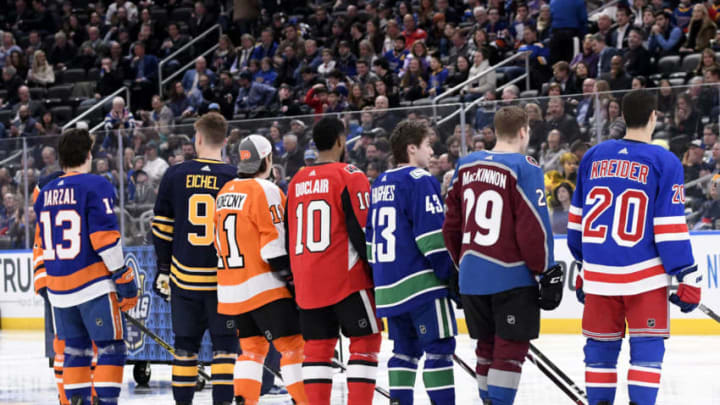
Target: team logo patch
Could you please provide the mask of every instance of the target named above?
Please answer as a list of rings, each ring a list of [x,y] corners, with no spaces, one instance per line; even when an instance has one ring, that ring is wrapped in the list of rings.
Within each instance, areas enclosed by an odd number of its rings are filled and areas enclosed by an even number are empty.
[[[101,327],[103,326],[103,322],[102,318],[96,318],[96,321],[95,319],[96,326]]]
[[[516,323],[516,319],[514,315],[507,315],[506,320],[507,324],[512,325],[514,325]]]
[[[232,320],[228,320],[226,323],[226,328],[229,329],[234,329],[235,327],[234,321]]]
[[[361,172],[358,168],[352,165],[348,164],[345,168],[346,171],[351,174],[358,172]]]
[[[251,158],[251,152],[247,150],[241,150],[240,153],[240,159],[242,160],[246,160]]]
[[[424,335],[427,334],[427,329],[425,325],[420,325],[419,328],[420,334]]]
[[[137,274],[138,284],[139,289],[138,296],[139,297],[137,305],[128,312],[129,315],[145,324],[148,317],[151,306],[151,297],[144,285],[147,277],[140,267],[137,259],[133,253],[126,253],[125,261],[125,265],[134,269]],[[129,352],[136,353],[140,351],[144,346],[144,342],[145,334],[132,324],[128,322],[126,326],[125,342]]]
[[[530,156],[526,156],[526,161],[532,165],[538,167],[540,167],[538,163],[534,158]]]
[[[367,328],[368,324],[367,319],[363,319],[365,318],[359,320],[358,324],[360,328]]]
[[[265,336],[268,341],[272,341],[273,340],[273,336],[270,330],[265,330],[264,333]]]
[[[647,320],[647,326],[650,328],[654,328],[656,324],[656,320],[651,318]]]

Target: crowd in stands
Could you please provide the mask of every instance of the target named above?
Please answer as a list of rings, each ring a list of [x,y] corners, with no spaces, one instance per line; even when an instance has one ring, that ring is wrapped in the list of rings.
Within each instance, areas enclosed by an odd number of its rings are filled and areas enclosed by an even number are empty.
[[[95,148],[94,170],[115,184],[139,239],[147,229],[141,220],[154,201],[159,181],[166,168],[193,157],[192,123],[200,115],[214,111],[233,121],[227,147],[227,161],[236,162],[235,145],[250,132],[266,135],[275,146],[275,180],[282,185],[301,167],[317,158],[309,134],[319,114],[340,114],[349,128],[347,159],[365,171],[371,180],[391,166],[388,136],[401,119],[425,120],[437,130],[430,172],[446,186],[464,145],[470,151],[494,147],[493,112],[502,105],[520,103],[530,115],[531,153],[546,172],[547,194],[552,207],[553,231],[564,233],[578,163],[585,151],[597,142],[622,137],[626,128],[620,113],[623,93],[635,88],[657,88],[659,104],[656,143],[675,152],[686,167],[686,183],[720,172],[720,145],[717,141],[720,110],[720,2],[683,0],[624,0],[588,17],[588,3],[578,0],[431,0],[408,1],[343,0],[327,3],[316,1],[260,1],[258,10],[231,11],[233,2],[170,0],[117,0],[113,2],[82,3],[71,0],[0,0],[0,49],[0,159],[11,156],[25,136],[32,150],[23,162],[29,168],[24,176],[19,159],[0,166],[0,184],[3,202],[0,212],[0,234],[10,235],[15,247],[23,245],[24,223],[24,188],[55,168],[53,140],[64,123],[125,85],[132,91],[129,106],[121,96],[107,101],[100,116],[88,117],[90,128],[102,122]],[[688,212],[699,228],[715,228],[720,215],[716,185],[720,176],[687,188]],[[466,112],[466,126],[461,128],[459,118],[441,124],[442,115],[429,108],[433,98],[458,85],[460,90],[442,102],[476,104]],[[222,34],[205,36],[186,51],[172,55],[216,24],[222,25]],[[516,52],[528,52],[528,72],[524,58],[490,69]],[[181,72],[166,84],[157,81],[163,75]],[[528,73],[530,82],[508,83]],[[246,9],[253,2],[238,1]]]

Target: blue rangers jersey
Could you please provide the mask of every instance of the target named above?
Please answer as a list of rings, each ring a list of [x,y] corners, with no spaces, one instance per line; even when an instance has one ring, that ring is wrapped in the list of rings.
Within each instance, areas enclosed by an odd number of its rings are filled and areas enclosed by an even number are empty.
[[[51,181],[39,191],[34,206],[38,221],[34,251],[42,258],[46,272],[48,298],[53,306],[63,308],[75,306],[116,290],[111,277],[111,272],[120,269],[124,264],[120,235],[116,216],[113,210],[115,199],[114,187],[105,178],[91,174],[68,173]]]
[[[218,260],[216,249],[213,244],[214,232],[215,198],[225,183],[236,177],[237,168],[223,162],[209,159],[194,159],[168,168],[161,181],[154,209],[155,216],[152,221],[152,230],[159,271],[170,271],[171,284],[182,290],[201,291],[216,291]]]
[[[439,184],[427,171],[416,167],[406,166],[387,171],[378,177],[371,189],[371,201],[366,228],[367,256],[373,270],[378,315],[382,317],[394,316],[408,311],[431,300],[448,295],[447,282],[453,265],[445,247],[442,235],[444,216]]]
[[[478,151],[462,158],[458,162],[446,200],[447,209],[443,232],[447,248],[454,261],[459,264],[460,293],[472,295],[488,295],[520,287],[537,286],[536,276],[554,264],[553,238],[546,203],[543,172],[534,159],[521,154],[486,151]]]
[[[610,140],[595,146],[586,153],[580,163],[568,221],[568,245],[575,259],[583,262],[583,288],[586,293],[601,295],[633,295],[668,286],[672,275],[694,264],[689,235],[684,213],[684,177],[682,165],[675,155],[659,146],[628,140]]]

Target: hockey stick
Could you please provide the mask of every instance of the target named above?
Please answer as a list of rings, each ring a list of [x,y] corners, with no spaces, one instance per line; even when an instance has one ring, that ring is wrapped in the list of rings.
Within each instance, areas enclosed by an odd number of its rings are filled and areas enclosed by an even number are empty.
[[[130,315],[126,312],[124,312],[126,319],[135,326],[166,350],[172,355],[175,355],[175,351],[173,347],[157,335],[151,331],[141,322]],[[207,381],[211,381],[211,377],[201,369],[198,369],[198,373]]]
[[[375,391],[377,392],[388,399],[391,399],[389,391],[375,385]],[[332,359],[333,364],[337,366],[339,368],[344,372],[348,371],[347,370],[345,365],[341,363],[335,358]]]
[[[538,358],[580,396],[587,400],[587,396],[584,390],[580,387],[568,376],[548,358],[534,345],[530,342],[530,351],[534,356]]]
[[[528,352],[527,356],[528,360],[534,364],[557,386],[572,400],[578,405],[588,405],[584,392],[579,395],[571,390],[568,386],[575,387],[574,383],[568,384],[562,381],[546,367],[544,363],[534,356]],[[473,379],[477,380],[477,374],[471,367],[455,354],[453,354],[453,358],[463,370],[464,369]]]
[[[704,313],[715,321],[720,323],[720,315],[719,315],[709,308],[703,304],[700,304],[698,308]]]

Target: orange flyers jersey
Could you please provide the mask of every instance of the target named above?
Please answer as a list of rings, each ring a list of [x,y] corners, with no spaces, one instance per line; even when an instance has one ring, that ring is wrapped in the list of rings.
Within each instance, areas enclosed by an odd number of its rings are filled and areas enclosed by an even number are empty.
[[[364,225],[367,221],[370,185],[365,174],[354,166],[343,163],[323,163],[302,168],[293,178],[288,188],[287,219],[291,269],[294,277],[297,304],[304,309],[320,308],[335,304],[355,292],[373,287],[371,271],[366,259]]]
[[[266,180],[255,178],[253,179],[235,179],[225,184],[218,194],[216,200],[215,223],[215,244],[219,256],[217,278],[218,312],[222,314],[235,315],[251,311],[281,298],[292,298],[283,280],[273,274],[271,264],[280,268],[288,268],[288,263],[283,222],[283,212],[286,200],[285,195],[276,185]]]

